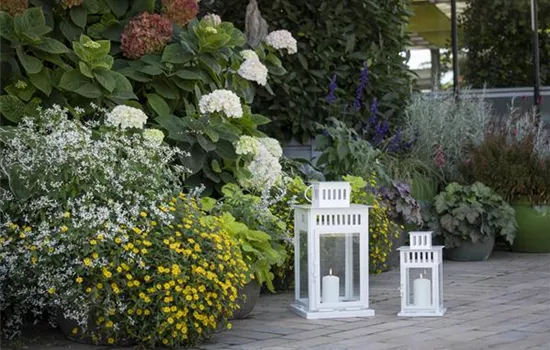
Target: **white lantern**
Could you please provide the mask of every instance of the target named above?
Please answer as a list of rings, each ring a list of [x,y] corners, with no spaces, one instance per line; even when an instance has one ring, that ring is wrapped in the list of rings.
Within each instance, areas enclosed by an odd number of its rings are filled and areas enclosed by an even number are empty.
[[[447,310],[443,306],[443,275],[442,252],[443,246],[432,246],[432,232],[410,232],[410,247],[405,246],[398,248],[400,252],[401,298],[401,311],[397,316],[443,316]]]
[[[300,205],[295,207],[294,217],[295,229],[295,302],[290,306],[298,315],[310,319],[374,316],[374,310],[369,308],[368,280],[369,276],[368,229],[368,216],[369,206],[350,204],[350,185],[346,182],[320,182],[313,185],[312,205]]]

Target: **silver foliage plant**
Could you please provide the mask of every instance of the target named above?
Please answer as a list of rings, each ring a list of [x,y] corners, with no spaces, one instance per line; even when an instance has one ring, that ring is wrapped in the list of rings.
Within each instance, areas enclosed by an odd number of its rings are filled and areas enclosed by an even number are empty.
[[[98,235],[113,240],[121,225],[132,228],[141,211],[153,212],[168,225],[172,215],[159,209],[159,204],[169,196],[180,191],[185,169],[172,165],[175,157],[188,155],[187,153],[162,143],[162,134],[155,139],[147,136],[150,129],[134,128],[130,130],[100,122],[81,122],[76,118],[71,119],[67,110],[57,106],[40,112],[38,117],[24,119],[17,127],[0,129],[0,205],[0,313],[10,316],[3,331],[8,336],[16,335],[23,322],[23,316],[29,312],[38,316],[46,310],[64,310],[65,316],[75,320],[82,326],[87,324],[89,306],[75,288],[76,269],[82,265],[82,243]],[[16,225],[27,229],[17,237],[9,234]],[[93,264],[107,264],[107,259],[99,258]],[[106,111],[97,110],[97,116],[100,120]],[[132,118],[131,111],[125,116]],[[127,306],[120,304],[121,311]]]
[[[460,176],[458,166],[467,160],[468,156],[466,146],[471,145],[476,145],[482,142],[486,128],[493,117],[493,112],[490,104],[484,97],[471,94],[466,90],[462,93],[457,103],[450,94],[418,95],[413,96],[405,114],[403,134],[408,138],[416,140],[411,150],[411,157],[419,160],[424,164],[430,166],[436,176],[445,182],[459,181]]]

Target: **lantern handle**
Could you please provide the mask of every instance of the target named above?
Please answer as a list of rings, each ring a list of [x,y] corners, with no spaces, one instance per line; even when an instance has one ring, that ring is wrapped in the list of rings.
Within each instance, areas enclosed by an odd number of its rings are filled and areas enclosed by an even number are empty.
[[[304,192],[304,196],[306,200],[310,203],[312,203],[311,197],[310,199],[307,195],[307,191],[308,193],[309,189],[313,187],[313,185],[311,185],[307,187]]]

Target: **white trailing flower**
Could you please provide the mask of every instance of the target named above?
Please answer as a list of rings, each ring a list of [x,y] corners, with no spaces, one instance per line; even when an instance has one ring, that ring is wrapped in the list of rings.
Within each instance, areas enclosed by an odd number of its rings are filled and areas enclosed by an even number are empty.
[[[164,134],[161,130],[155,129],[145,129],[143,133],[143,137],[144,137],[146,141],[153,145],[161,145],[164,139]]]
[[[239,97],[233,91],[222,89],[218,89],[209,94],[202,96],[199,102],[199,109],[202,114],[214,113],[217,112],[222,113],[231,118],[239,118],[243,116],[243,111]]]
[[[117,127],[119,127],[123,130],[130,128],[135,128],[142,129],[147,121],[147,117],[145,113],[141,110],[133,107],[123,105],[119,105],[114,108],[111,112],[107,114],[106,119],[106,124]]]
[[[133,227],[143,209],[159,218],[159,224],[169,224],[173,215],[161,210],[158,205],[180,188],[181,171],[170,165],[178,155],[189,155],[177,149],[161,144],[151,148],[151,141],[159,142],[162,132],[153,129],[145,130],[143,135],[123,132],[122,127],[137,127],[137,121],[122,117],[127,112],[133,115],[137,114],[131,107],[115,108],[108,119],[112,123],[118,120],[121,128],[108,128],[92,136],[96,123],[83,123],[69,118],[67,110],[56,106],[42,111],[35,119],[25,118],[14,128],[14,136],[0,145],[0,178],[18,168],[17,182],[21,188],[32,189],[30,197],[23,201],[14,192],[0,188],[0,248],[10,244],[10,249],[0,249],[0,314],[7,309],[14,310],[3,330],[8,336],[17,335],[25,315],[32,311],[37,314],[46,309],[64,309],[65,316],[76,321],[81,327],[86,326],[90,305],[86,300],[72,301],[75,291],[76,269],[87,263],[77,258],[81,248],[74,238],[74,233],[114,241],[116,236],[123,242],[128,241],[128,236],[119,230],[120,226]],[[31,223],[33,227],[25,227],[22,239],[12,241],[8,228],[18,221]],[[102,257],[89,262],[92,267],[106,266],[109,262]],[[21,214],[5,210],[16,201]],[[141,126],[146,118],[139,116]],[[64,220],[68,227],[61,224],[59,220]],[[58,263],[50,264],[54,257]],[[32,250],[27,242],[32,242]]]
[[[213,26],[216,27],[220,25],[222,21],[220,16],[215,14],[208,14],[203,17],[203,19],[204,21]]]
[[[248,49],[246,50],[242,50],[240,53],[240,54],[245,60],[252,59],[259,59],[259,58],[255,51]]]
[[[250,81],[254,81],[260,85],[265,86],[267,83],[268,69],[262,64],[258,58],[249,58],[244,61],[239,68],[238,73],[241,77]]]
[[[265,37],[264,41],[270,46],[274,48],[279,50],[286,49],[289,54],[293,54],[297,52],[297,42],[289,31],[285,30],[278,30],[270,33]]]

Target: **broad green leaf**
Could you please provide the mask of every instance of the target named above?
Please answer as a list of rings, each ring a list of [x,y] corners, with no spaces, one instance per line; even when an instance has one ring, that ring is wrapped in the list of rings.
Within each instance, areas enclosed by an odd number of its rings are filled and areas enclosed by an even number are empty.
[[[354,48],[355,48],[356,38],[355,34],[350,34],[347,38],[345,49],[345,52],[348,53],[353,52]]]
[[[28,8],[21,16],[16,16],[14,19],[14,26],[15,32],[19,35],[26,34],[32,37],[40,36],[45,34],[48,32],[44,32],[46,25],[45,18],[41,8],[39,7]]]
[[[203,76],[197,70],[183,69],[178,71],[177,70],[176,75],[179,77],[183,79],[190,80],[202,80]]]
[[[128,9],[129,1],[127,0],[106,0],[106,2],[108,6],[111,10],[117,17],[121,17],[125,14]]]
[[[51,38],[45,37],[43,37],[41,43],[35,46],[38,48],[46,52],[54,54],[61,54],[69,52],[69,50],[64,44],[57,40]]]
[[[257,125],[264,125],[270,123],[271,121],[270,119],[262,115],[258,114],[253,114],[250,116],[253,122]]]
[[[217,200],[213,198],[209,197],[202,197],[200,200],[200,206],[204,211],[209,212],[216,206],[217,202]]]
[[[203,136],[199,134],[198,136],[197,134],[197,140],[200,145],[204,150],[208,152],[213,151],[216,149],[216,145],[214,144]]]
[[[75,6],[70,9],[70,15],[71,19],[78,27],[83,28],[86,26],[87,20],[87,11],[85,7],[83,6]]]
[[[5,89],[10,95],[15,96],[19,98],[24,101],[29,101],[33,96],[36,90],[36,88],[31,84],[26,84],[26,88],[16,88],[13,84],[6,87],[5,88]]]
[[[59,87],[70,92],[74,92],[80,87],[90,82],[90,80],[80,73],[79,70],[73,69],[73,70],[65,72],[61,78],[59,83]]]
[[[187,131],[187,128],[181,119],[173,115],[167,114],[169,115],[162,115],[154,119],[156,122],[169,133],[168,138],[174,140],[179,141],[183,141],[189,143],[194,142],[192,136],[191,137]]]
[[[116,79],[113,72],[106,70],[102,69],[98,69],[93,72],[93,75],[100,85],[102,85],[104,88],[110,92],[112,92],[116,86]]]
[[[24,113],[25,105],[21,100],[14,96],[8,95],[0,95],[0,113],[6,118],[11,121],[15,123],[19,122]]]
[[[132,6],[128,14],[132,16],[145,12],[154,13],[155,7],[155,0],[133,0],[132,2]]]
[[[147,82],[151,81],[151,77],[145,74],[139,72],[134,69],[135,68],[129,67],[126,67],[119,69],[118,72],[131,79],[136,81],[143,82]]]
[[[42,70],[43,66],[42,62],[38,59],[36,57],[30,56],[26,54],[20,46],[16,50],[17,56],[22,65],[27,73],[30,74],[36,74],[40,72]]]
[[[139,69],[139,72],[147,74],[153,76],[160,75],[164,73],[164,72],[161,67],[150,65],[145,65]]]
[[[12,17],[7,13],[3,11],[0,11],[0,36],[3,37],[8,40],[13,41],[17,40],[16,34],[14,28],[14,22]]]
[[[178,99],[177,90],[171,87],[165,82],[162,80],[157,80],[159,79],[155,80],[150,83],[151,85],[154,89],[156,93],[167,99]]]
[[[222,171],[219,162],[215,159],[213,159],[211,163],[212,170],[217,173],[221,173]]]
[[[62,33],[68,41],[72,42],[77,41],[82,32],[81,28],[78,27],[65,19],[63,19],[59,25],[59,27]]]
[[[181,64],[189,62],[194,56],[193,53],[185,50],[182,45],[175,43],[176,44],[171,44],[166,47],[163,52],[162,57],[162,61],[165,62],[175,64]]]
[[[81,73],[85,76],[89,78],[93,78],[94,76],[92,70],[85,61],[80,61],[79,64],[79,69]]]
[[[164,99],[160,96],[157,94],[154,93],[150,94],[146,94],[148,106],[153,109],[159,116],[168,116],[170,113],[170,108],[169,106]]]
[[[80,95],[89,98],[97,98],[101,96],[102,96],[101,90],[91,83],[86,83],[77,89],[75,92]]]
[[[29,74],[29,78],[32,84],[41,91],[48,96],[49,96],[52,90],[52,86],[51,82],[50,71],[48,68],[43,68],[42,71],[36,74]]]
[[[267,56],[267,60],[274,65],[278,67],[282,67],[282,63],[279,58],[272,53],[269,53]]]

